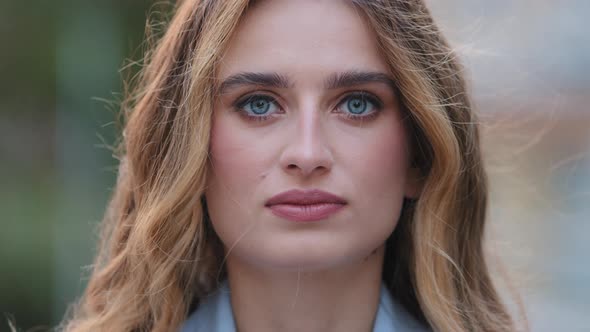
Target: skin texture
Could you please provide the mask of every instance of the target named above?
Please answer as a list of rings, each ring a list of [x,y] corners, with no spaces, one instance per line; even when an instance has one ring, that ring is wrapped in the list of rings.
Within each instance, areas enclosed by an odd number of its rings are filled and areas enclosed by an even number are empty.
[[[415,196],[417,191],[411,178],[410,157],[407,135],[395,90],[384,82],[368,82],[328,89],[325,81],[342,72],[366,72],[388,74],[388,68],[378,48],[374,34],[350,4],[338,1],[298,1],[274,0],[260,2],[249,9],[224,55],[217,77],[220,83],[233,75],[246,72],[281,75],[288,81],[286,86],[276,87],[248,84],[226,86],[215,101],[211,139],[211,167],[206,194],[209,212],[213,226],[226,248],[226,258],[233,310],[240,331],[370,331],[377,308],[385,241],[396,227],[404,196]],[[347,203],[338,213],[318,222],[298,223],[275,216],[264,204],[272,196],[290,189],[320,189],[344,198]],[[382,105],[374,105],[349,95],[362,90],[378,98]],[[275,99],[251,99],[249,104],[235,104],[251,94],[261,94]],[[364,109],[365,118],[348,118],[352,110]],[[252,109],[266,112],[263,119],[252,119],[247,116],[259,116]]]

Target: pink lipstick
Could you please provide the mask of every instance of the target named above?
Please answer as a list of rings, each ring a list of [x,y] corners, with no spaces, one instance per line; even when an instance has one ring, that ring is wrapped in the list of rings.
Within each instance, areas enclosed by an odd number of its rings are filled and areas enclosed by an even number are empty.
[[[309,222],[323,220],[336,213],[345,207],[347,203],[344,199],[333,194],[319,190],[290,190],[277,195],[268,200],[265,206],[269,208],[275,216],[297,222]]]

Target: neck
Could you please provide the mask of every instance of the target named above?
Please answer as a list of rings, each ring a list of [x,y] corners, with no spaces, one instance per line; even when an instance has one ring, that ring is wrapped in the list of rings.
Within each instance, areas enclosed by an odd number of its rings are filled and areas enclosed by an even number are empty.
[[[288,271],[266,270],[246,264],[238,259],[230,257],[227,262],[228,279],[231,291],[231,302],[237,329],[241,332],[290,331],[328,332],[333,331],[372,331],[374,321],[379,303],[384,247],[382,247],[361,261],[328,270],[312,271]]]

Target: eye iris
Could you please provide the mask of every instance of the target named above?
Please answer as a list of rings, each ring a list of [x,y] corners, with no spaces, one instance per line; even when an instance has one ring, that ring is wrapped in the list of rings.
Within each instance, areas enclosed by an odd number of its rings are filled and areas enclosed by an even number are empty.
[[[348,107],[351,113],[355,114],[359,114],[363,113],[366,109],[367,105],[366,101],[361,98],[351,98],[348,102]]]
[[[258,98],[250,102],[252,112],[256,114],[262,114],[267,113],[270,107],[270,103],[267,100]]]

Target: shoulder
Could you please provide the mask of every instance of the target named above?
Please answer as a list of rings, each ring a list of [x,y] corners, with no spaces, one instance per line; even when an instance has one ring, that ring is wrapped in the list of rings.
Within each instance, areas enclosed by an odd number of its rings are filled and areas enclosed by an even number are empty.
[[[202,299],[196,310],[194,310],[180,328],[180,332],[198,332],[203,331],[212,332],[235,331],[235,326],[229,294],[229,288],[227,283],[223,283],[218,289],[206,297]]]
[[[401,331],[414,332],[429,332],[432,330],[415,319],[403,306],[392,297],[385,284],[382,284],[381,289],[379,306],[376,318],[373,332],[397,332]]]

